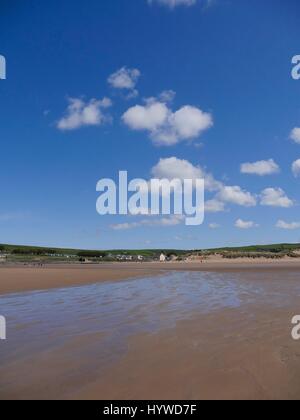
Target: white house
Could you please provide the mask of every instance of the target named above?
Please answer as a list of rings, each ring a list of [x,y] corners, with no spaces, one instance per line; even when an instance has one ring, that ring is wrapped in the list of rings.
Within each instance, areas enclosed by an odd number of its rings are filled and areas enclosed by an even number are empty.
[[[166,256],[162,253],[160,256],[160,262],[165,262],[166,260]]]

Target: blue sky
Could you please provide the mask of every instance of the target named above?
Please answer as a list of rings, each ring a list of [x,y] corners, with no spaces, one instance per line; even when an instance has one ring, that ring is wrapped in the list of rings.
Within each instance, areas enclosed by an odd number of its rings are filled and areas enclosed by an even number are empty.
[[[300,6],[298,0],[228,0],[173,2],[154,0],[112,0],[34,1],[2,0],[1,5],[0,28],[0,54],[5,56],[7,64],[7,80],[0,80],[0,164],[1,186],[0,217],[0,242],[86,248],[196,248],[243,244],[300,241],[300,221],[299,162],[291,165],[300,158],[300,112],[300,81],[291,77],[292,57],[300,53]],[[162,220],[147,224],[140,223],[139,218],[112,216],[101,217],[96,212],[96,183],[101,177],[117,178],[118,170],[128,170],[130,178],[141,177],[149,180],[152,169],[167,171],[170,166],[183,176],[185,169],[203,174],[219,186],[208,188],[206,198],[210,205],[203,226],[188,227],[181,223],[166,223]],[[68,110],[72,100],[73,108]]]

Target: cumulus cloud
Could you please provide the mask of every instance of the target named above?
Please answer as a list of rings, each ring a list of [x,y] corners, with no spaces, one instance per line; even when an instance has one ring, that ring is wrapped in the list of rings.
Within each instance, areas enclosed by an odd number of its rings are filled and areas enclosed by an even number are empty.
[[[122,67],[122,68],[118,70],[114,73],[110,75],[108,79],[108,83],[114,88],[117,89],[134,90],[139,79],[141,75],[141,72],[137,69],[131,69],[126,67]]]
[[[254,206],[257,204],[256,199],[251,193],[242,189],[241,187],[237,186],[223,186],[217,196],[217,198],[221,201],[239,205],[242,206],[249,207]]]
[[[67,130],[74,130],[80,128],[84,126],[95,126],[103,124],[111,120],[111,118],[102,111],[108,108],[113,104],[109,98],[103,98],[102,100],[92,99],[87,102],[80,98],[69,98],[68,100],[69,104],[66,111],[64,116],[59,120],[57,124],[57,128],[64,131]]]
[[[296,143],[300,144],[300,127],[295,127],[291,132],[290,136],[291,140],[292,140]]]
[[[160,179],[166,179],[171,180],[177,178],[181,180],[188,179],[205,179],[205,188],[210,191],[214,191],[221,187],[220,183],[214,179],[213,175],[208,173],[202,168],[199,166],[195,166],[188,161],[183,159],[179,159],[175,157],[169,157],[171,158],[160,159],[158,163],[153,167],[151,172],[154,177]]]
[[[127,230],[136,228],[141,227],[169,227],[176,226],[180,224],[184,221],[184,217],[179,215],[172,215],[168,217],[166,217],[153,219],[151,218],[144,219],[140,221],[134,222],[117,224],[111,225],[111,229],[119,231],[122,230]]]
[[[243,221],[242,219],[238,219],[235,223],[235,227],[241,229],[249,229],[259,226],[252,221]]]
[[[212,213],[222,212],[225,211],[225,204],[229,203],[247,207],[255,206],[257,204],[256,197],[249,192],[244,190],[238,186],[226,186],[221,182],[215,179],[213,175],[200,166],[196,166],[187,160],[172,157],[160,159],[159,161],[152,169],[151,173],[155,178],[172,180],[177,178],[181,180],[188,179],[205,179],[205,191],[216,192],[215,197],[205,202],[205,211]]]
[[[156,3],[167,6],[168,7],[172,9],[178,6],[191,6],[196,4],[197,0],[148,0],[148,3],[151,4]]]
[[[147,131],[151,139],[158,145],[170,146],[178,143],[182,141],[192,140],[199,137],[205,131],[213,126],[213,119],[211,114],[207,113],[196,107],[187,105],[174,112],[168,107],[167,103],[161,100],[150,98],[152,99],[146,101],[145,105],[137,105],[128,109],[123,115],[122,120],[130,129],[138,131]]]
[[[139,131],[145,130],[154,133],[164,124],[168,116],[168,109],[165,103],[153,102],[155,103],[149,103],[145,106],[141,106],[139,105],[129,108],[123,116],[122,118],[125,124],[129,127],[134,130]]]
[[[260,204],[264,206],[270,206],[277,207],[288,208],[293,206],[293,201],[287,197],[286,193],[280,188],[267,188],[262,191],[261,196]]]
[[[292,165],[292,171],[295,177],[298,177],[300,174],[300,159],[299,159],[295,161],[294,161]]]
[[[171,179],[175,178],[184,179],[194,179],[203,177],[203,170],[199,167],[195,166],[188,161],[183,159],[179,159],[175,157],[171,157],[164,159],[160,159],[157,165],[152,168],[152,175],[158,178],[162,178]]]
[[[293,222],[289,223],[282,220],[278,220],[277,224],[276,222],[276,227],[281,229],[288,230],[295,230],[300,228],[300,222]]]
[[[243,163],[241,166],[241,173],[246,174],[250,174],[257,175],[261,176],[274,174],[280,172],[280,169],[278,165],[273,159],[268,159],[270,160],[265,160],[259,161],[252,163]]]
[[[211,199],[205,200],[205,212],[210,213],[217,213],[226,211],[226,203],[234,204],[246,207],[256,206],[257,202],[256,197],[247,191],[238,186],[227,186],[215,179],[213,175],[200,166],[196,166],[187,160],[171,157],[169,158],[161,158],[158,162],[151,170],[151,174],[154,178],[171,180],[175,179],[179,179],[182,181],[185,179],[204,179],[206,191],[215,192],[215,196]]]

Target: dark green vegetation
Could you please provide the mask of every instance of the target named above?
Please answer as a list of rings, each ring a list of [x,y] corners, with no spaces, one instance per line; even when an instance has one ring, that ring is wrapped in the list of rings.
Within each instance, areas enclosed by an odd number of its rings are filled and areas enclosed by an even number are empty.
[[[248,258],[263,258],[278,259],[286,256],[298,258],[300,254],[295,251],[300,251],[300,244],[283,244],[261,245],[241,247],[229,247],[204,250],[180,250],[164,249],[130,250],[107,250],[103,251],[97,250],[84,250],[60,248],[54,248],[25,246],[0,244],[0,256],[2,260],[5,259],[12,262],[29,262],[33,261],[46,262],[92,262],[119,261],[152,260],[158,260],[161,252],[170,258],[174,256],[179,260],[192,255],[197,255],[204,258],[215,254],[222,255],[225,259]]]
[[[82,262],[88,261],[93,262],[124,260],[125,261],[134,260],[138,260],[138,257],[143,257],[144,260],[157,260],[162,252],[168,257],[174,255],[179,258],[187,254],[187,251],[169,250],[117,250],[108,250],[104,251],[96,250],[81,250],[77,249],[55,248],[24,246],[0,244],[0,256],[5,257],[7,261],[15,261],[28,262],[32,261],[49,262],[53,261],[54,262],[64,261],[75,262],[77,261]]]

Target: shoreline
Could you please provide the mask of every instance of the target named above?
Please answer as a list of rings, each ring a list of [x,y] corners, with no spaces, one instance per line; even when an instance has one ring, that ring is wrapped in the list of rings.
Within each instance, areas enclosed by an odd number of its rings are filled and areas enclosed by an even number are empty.
[[[37,266],[25,266],[21,264],[10,265],[6,264],[0,265],[0,295],[42,290],[80,286],[92,284],[119,281],[159,275],[163,273],[175,271],[189,271],[230,273],[243,272],[252,272],[263,271],[267,272],[280,271],[300,270],[300,261],[293,259],[278,260],[242,261],[240,259],[235,261],[230,260],[211,260],[203,262],[174,262],[162,263],[158,262],[142,263],[114,263],[92,264],[49,264],[41,267]]]

